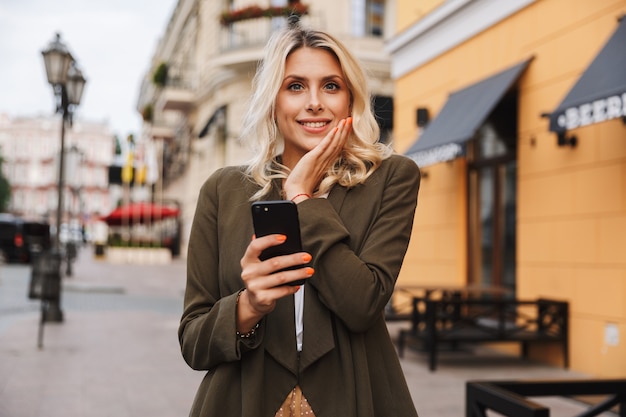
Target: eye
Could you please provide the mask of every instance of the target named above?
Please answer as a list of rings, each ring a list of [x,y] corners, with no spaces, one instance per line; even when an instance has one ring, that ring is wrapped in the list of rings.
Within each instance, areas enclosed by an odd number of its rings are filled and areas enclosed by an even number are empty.
[[[287,86],[287,90],[294,91],[300,91],[304,89],[304,86],[300,83],[292,83]]]
[[[325,90],[335,91],[340,89],[340,85],[338,83],[334,82],[330,82],[323,86]]]

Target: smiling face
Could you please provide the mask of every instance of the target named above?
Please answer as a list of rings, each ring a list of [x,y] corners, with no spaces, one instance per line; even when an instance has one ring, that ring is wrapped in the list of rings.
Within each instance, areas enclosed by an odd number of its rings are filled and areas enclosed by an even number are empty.
[[[293,166],[306,153],[311,150],[343,119],[347,118],[350,114],[350,93],[340,65],[334,55],[326,50],[304,47],[296,50],[289,55],[285,63],[285,75],[276,99],[275,111],[277,126],[284,138],[283,162],[288,166]]]

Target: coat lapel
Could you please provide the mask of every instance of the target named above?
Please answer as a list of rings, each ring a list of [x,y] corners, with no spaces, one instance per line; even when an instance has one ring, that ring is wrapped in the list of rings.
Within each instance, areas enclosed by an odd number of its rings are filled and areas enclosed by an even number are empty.
[[[301,352],[300,367],[301,371],[305,369],[330,351],[335,347],[333,324],[330,313],[326,307],[322,305],[317,294],[317,290],[311,286],[306,286],[305,291],[305,295],[303,321],[304,328],[303,345],[303,351]]]
[[[295,375],[297,375],[298,371],[295,331],[295,314],[294,301],[293,297],[286,297],[277,301],[275,308],[268,316],[266,322],[266,351],[279,363]]]

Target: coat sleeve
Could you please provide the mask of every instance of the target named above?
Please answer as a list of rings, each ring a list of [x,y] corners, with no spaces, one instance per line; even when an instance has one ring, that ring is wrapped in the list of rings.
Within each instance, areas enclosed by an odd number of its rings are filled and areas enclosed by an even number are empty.
[[[419,169],[413,161],[404,157],[396,156],[386,161],[391,165],[386,169],[380,169],[367,180],[371,183],[349,190],[339,214],[326,199],[309,199],[298,205],[304,246],[313,256],[315,273],[309,281],[318,291],[320,299],[351,331],[358,332],[366,331],[380,316],[391,296],[409,243],[417,201],[420,179]]]
[[[218,215],[220,178],[224,171],[220,170],[210,177],[201,189],[191,229],[187,258],[187,280],[184,299],[184,308],[178,331],[179,341],[183,357],[190,367],[197,370],[208,370],[222,363],[240,360],[242,353],[256,347],[262,336],[262,329],[256,338],[244,340],[236,337],[236,306],[237,292],[222,294],[226,291],[220,287],[219,270]]]

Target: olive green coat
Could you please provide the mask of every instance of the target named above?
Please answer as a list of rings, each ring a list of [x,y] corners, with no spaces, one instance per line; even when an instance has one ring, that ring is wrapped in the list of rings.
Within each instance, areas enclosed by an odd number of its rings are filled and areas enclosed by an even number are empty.
[[[246,179],[241,168],[232,167],[219,170],[208,179],[201,190],[189,241],[187,285],[179,333],[182,355],[192,369],[207,371],[195,397],[190,415],[206,417],[272,417],[295,385],[299,384],[317,417],[392,417],[417,416],[396,352],[387,330],[382,311],[390,298],[409,242],[420,180],[419,170],[413,161],[396,154],[386,160],[365,183],[350,189],[335,185],[327,199],[310,199],[298,204],[304,250],[312,254],[315,273],[305,286],[303,351],[299,355],[296,350],[293,297],[281,298],[273,312],[263,319],[255,337],[248,341],[236,337],[236,294],[242,287],[240,260],[253,234],[249,198],[258,188]],[[277,193],[268,199],[280,199]]]

